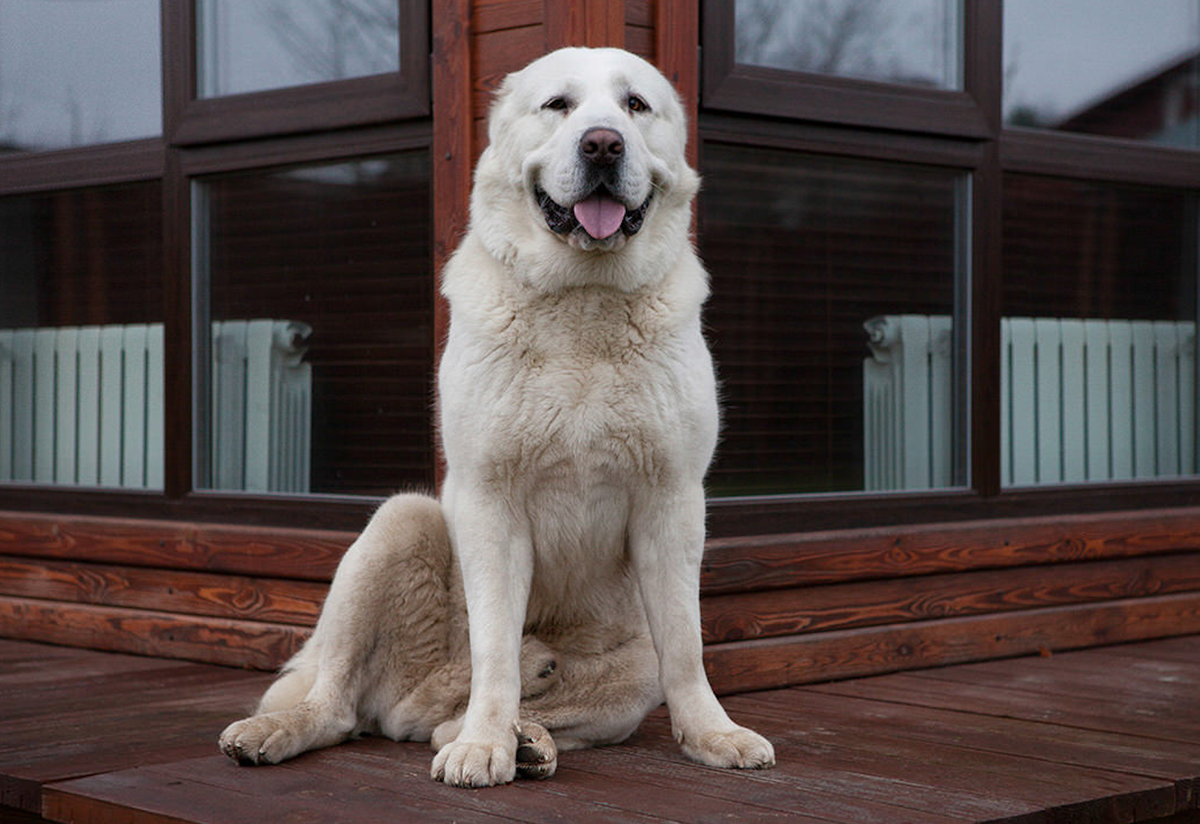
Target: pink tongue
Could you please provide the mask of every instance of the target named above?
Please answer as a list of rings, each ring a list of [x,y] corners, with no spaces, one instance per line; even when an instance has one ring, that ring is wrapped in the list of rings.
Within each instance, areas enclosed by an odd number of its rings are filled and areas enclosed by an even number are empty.
[[[606,194],[596,193],[574,205],[574,214],[576,218],[590,236],[597,240],[609,237],[619,229],[627,211],[623,205]]]

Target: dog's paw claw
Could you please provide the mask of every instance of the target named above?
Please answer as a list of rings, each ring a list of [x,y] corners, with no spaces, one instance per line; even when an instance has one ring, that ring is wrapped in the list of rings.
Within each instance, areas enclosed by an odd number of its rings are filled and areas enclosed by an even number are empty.
[[[763,769],[775,766],[775,756],[773,747],[767,739],[751,730],[741,727],[730,730],[705,733],[693,740],[685,736],[682,741],[684,753],[691,759],[710,766],[744,769]]]
[[[534,779],[539,780],[549,778],[555,773],[557,765],[557,748],[553,739],[545,728],[535,723],[525,722],[517,732],[516,769],[516,776],[523,779]]]
[[[219,739],[219,745],[222,752],[240,765],[252,765],[275,764],[296,754],[294,744],[288,731],[265,716],[256,716],[233,723],[224,730]]]

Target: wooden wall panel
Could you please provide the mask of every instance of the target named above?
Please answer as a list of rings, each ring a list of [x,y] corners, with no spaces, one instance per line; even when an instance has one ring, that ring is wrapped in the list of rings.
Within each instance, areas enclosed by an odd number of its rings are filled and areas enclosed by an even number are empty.
[[[1062,562],[1140,556],[1200,548],[1200,520],[1195,509],[1169,509],[1135,512],[970,522],[962,524],[922,525],[710,540],[706,554],[702,580],[707,591],[715,593],[832,583],[873,578],[903,577],[986,568],[1006,568]]]
[[[1182,605],[1200,593],[1200,510],[1178,510],[940,525],[710,541],[703,576],[703,633],[725,689],[801,682],[1034,651],[1022,626],[1039,627],[1048,649],[1198,631]],[[312,624],[337,561],[354,534],[0,512],[0,635],[271,669],[286,660]],[[1081,623],[1062,623],[1060,637],[1046,615],[1091,616]],[[945,632],[982,631],[973,642],[944,640]],[[1019,640],[998,644],[992,626]],[[1117,614],[1127,615],[1129,626],[1118,627]],[[928,646],[914,645],[911,639],[928,637]]]
[[[56,644],[267,670],[274,670],[296,652],[310,633],[307,629],[288,625],[180,615],[174,613],[72,604],[0,596],[0,636]]]
[[[952,617],[993,614],[1158,595],[1200,591],[1200,552],[1120,560],[1017,568],[1000,572],[995,570],[866,581],[862,582],[709,596],[702,599],[703,627],[706,644],[885,625],[894,625]]]
[[[1200,508],[718,539],[709,542],[701,581],[707,668],[718,692],[728,692],[1200,631]],[[267,669],[280,665],[306,638],[330,578],[354,533],[0,512],[0,636]],[[699,11],[692,0],[449,0],[432,5],[434,256],[439,270],[465,230],[472,165],[486,143],[485,119],[492,93],[504,74],[561,45],[623,45],[654,60],[682,93],[691,122],[693,164],[699,79]],[[445,305],[435,308],[435,334],[439,346],[447,326]]]
[[[708,646],[705,655],[706,670],[715,690],[723,694],[988,659],[1039,654],[1097,645],[1200,633],[1200,592],[1176,595],[942,620],[738,642]]]
[[[181,614],[313,626],[328,589],[324,583],[140,568],[73,562],[37,560],[0,556],[0,595],[45,600],[162,611]]]

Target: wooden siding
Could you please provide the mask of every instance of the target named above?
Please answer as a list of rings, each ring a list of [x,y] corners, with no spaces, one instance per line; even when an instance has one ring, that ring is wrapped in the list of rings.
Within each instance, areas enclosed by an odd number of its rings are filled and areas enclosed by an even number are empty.
[[[710,674],[718,691],[727,692],[1200,631],[1200,507],[1064,517],[1029,518],[715,539],[709,542],[703,575],[703,613]],[[305,639],[341,553],[354,537],[352,532],[238,526],[175,520],[123,519],[14,512],[0,512],[0,636],[267,669],[278,666]],[[682,90],[694,127],[699,83],[697,4],[688,0],[457,0],[432,5],[434,252],[440,268],[466,226],[471,167],[486,143],[484,121],[490,96],[502,76],[549,49],[566,44],[623,44],[655,60]],[[895,514],[895,501],[863,499],[860,505],[884,512]],[[265,499],[240,506],[262,506],[265,518],[282,516],[276,502]],[[446,329],[445,306],[434,309],[438,342]],[[760,517],[747,506],[743,521]],[[1011,511],[1024,499],[1008,496]],[[1082,491],[1097,500],[1103,492]]]
[[[1200,509],[854,530],[709,541],[702,580],[702,615],[710,676],[718,692],[727,693],[953,663],[1200,632]],[[265,669],[277,668],[308,636],[341,553],[355,536],[351,533],[21,514],[0,512],[0,636]]]

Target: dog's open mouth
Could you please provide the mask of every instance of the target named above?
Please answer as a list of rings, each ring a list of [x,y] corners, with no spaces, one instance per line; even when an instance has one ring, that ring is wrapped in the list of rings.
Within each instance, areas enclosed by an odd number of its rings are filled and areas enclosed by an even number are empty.
[[[636,209],[631,210],[611,195],[607,188],[602,185],[571,207],[558,204],[541,188],[536,189],[535,194],[548,226],[554,233],[566,235],[580,228],[595,240],[605,240],[620,231],[627,236],[635,235],[642,227],[652,194]]]

